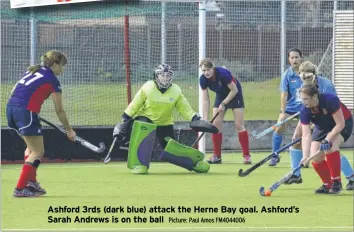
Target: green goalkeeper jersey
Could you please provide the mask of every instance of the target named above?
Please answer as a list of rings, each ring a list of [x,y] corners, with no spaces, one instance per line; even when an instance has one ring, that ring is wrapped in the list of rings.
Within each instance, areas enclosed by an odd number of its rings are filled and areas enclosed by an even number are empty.
[[[186,120],[190,121],[196,113],[192,108],[190,104],[183,94],[179,86],[173,83],[164,94],[159,90],[154,81],[150,80],[152,81],[147,81],[137,93],[125,111],[125,113],[131,117],[142,116],[149,118],[152,122],[158,126],[173,125],[172,113],[175,108]]]

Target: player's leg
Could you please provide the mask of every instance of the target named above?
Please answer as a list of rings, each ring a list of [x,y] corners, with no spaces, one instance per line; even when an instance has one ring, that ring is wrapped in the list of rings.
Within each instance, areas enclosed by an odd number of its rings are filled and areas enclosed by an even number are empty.
[[[186,169],[190,171],[193,170],[196,172],[204,173],[209,171],[210,166],[207,162],[203,161],[205,155],[201,152],[188,146],[183,145],[174,140],[173,125],[167,126],[158,126],[156,136],[164,150],[160,153],[160,159],[181,167]]]
[[[235,127],[236,133],[238,133],[238,138],[242,149],[244,161],[244,164],[251,164],[251,158],[249,148],[249,138],[248,133],[244,126],[244,108],[235,108],[231,111],[233,111]]]
[[[213,123],[218,129],[220,133],[212,134],[213,149],[214,153],[210,158],[209,157],[208,163],[213,164],[220,164],[222,163],[222,159],[221,154],[222,146],[223,134],[222,136],[223,121],[225,114],[226,111],[220,112],[219,111],[218,108],[221,103],[222,99],[217,94],[216,97],[213,110],[213,117],[219,112],[219,114],[215,119]]]
[[[354,190],[354,171],[345,155],[341,152],[340,156],[341,158],[341,170],[343,174],[346,178],[348,181],[348,183],[346,187],[346,190]]]
[[[299,144],[294,144],[290,149],[289,151],[291,160],[291,168],[293,169],[299,166],[301,161],[303,157],[301,142],[297,143]],[[300,169],[294,173],[285,183],[286,184],[302,184],[301,169]]]
[[[36,171],[40,163],[40,159],[44,154],[44,147],[43,142],[42,131],[38,116],[36,113],[31,112],[24,108],[17,106],[7,106],[7,115],[8,123],[9,127],[15,129],[18,134],[24,139],[27,146],[25,153],[27,157],[23,166],[22,171],[15,190],[13,195],[16,197],[28,197],[38,195],[42,195],[46,193],[46,191],[40,187],[40,186],[36,181]],[[29,187],[33,183],[37,188]]]
[[[285,132],[287,125],[287,123],[285,123],[283,124],[277,128],[275,130],[272,137],[272,152],[274,152],[280,149],[282,143],[283,137],[283,133]],[[270,166],[276,166],[279,161],[280,163],[280,157],[281,156],[277,155],[270,160],[269,165]],[[286,112],[284,120],[292,115],[287,113]],[[281,119],[279,114],[278,123]]]
[[[132,170],[132,173],[137,174],[147,174],[150,164],[153,147],[155,137],[156,133],[156,125],[152,124],[150,119],[144,117],[135,118],[133,123],[129,139],[130,140],[129,144],[128,157],[127,167]]]
[[[345,176],[348,181],[348,183],[346,187],[346,190],[354,190],[354,173],[352,168],[349,162],[346,157],[342,154],[341,155],[341,170],[342,172]],[[345,143],[351,136],[353,128],[353,120],[354,119],[350,118],[345,121],[345,125],[344,129],[340,133],[343,138],[343,143]]]
[[[332,141],[332,146],[330,150],[325,151],[325,154],[328,167],[330,171],[331,179],[332,180],[331,187],[329,191],[330,194],[339,194],[342,189],[341,174],[340,176],[341,168],[341,162],[339,150],[340,145],[344,142],[344,138],[340,134],[336,136],[335,136],[333,140]]]

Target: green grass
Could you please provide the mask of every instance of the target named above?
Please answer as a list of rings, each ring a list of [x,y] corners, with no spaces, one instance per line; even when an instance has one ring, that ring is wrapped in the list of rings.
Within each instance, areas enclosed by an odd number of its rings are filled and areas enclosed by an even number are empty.
[[[92,84],[70,85],[64,85],[64,106],[73,125],[112,125],[116,124],[127,105],[127,99],[126,86],[124,83],[114,84]],[[280,78],[274,78],[264,82],[256,82],[242,83],[244,97],[246,106],[245,115],[245,120],[275,120],[278,116],[280,105],[280,95],[278,89]],[[193,108],[198,112],[198,87],[196,82],[193,86],[192,84],[185,82],[178,83],[182,89],[185,96],[191,103]],[[7,84],[1,84],[1,101],[2,105],[1,112],[1,117],[5,119],[5,107],[13,85]],[[57,120],[53,111],[52,100],[48,99],[42,108],[41,115],[52,120]],[[228,111],[224,120],[234,120],[231,111]],[[132,87],[132,95],[134,95],[141,85],[135,84]],[[210,93],[212,107],[216,94]],[[174,114],[176,120],[184,120],[178,114]],[[6,120],[2,120],[2,125],[6,125]]]
[[[271,197],[261,197],[258,192],[261,185],[268,187],[283,176],[289,171],[289,157],[287,153],[282,153],[282,160],[277,167],[262,166],[247,177],[241,178],[237,175],[239,168],[246,169],[250,166],[243,166],[240,154],[225,155],[223,165],[213,165],[209,173],[205,174],[199,174],[193,173],[167,163],[152,163],[149,175],[131,175],[124,162],[113,162],[107,165],[100,163],[82,163],[42,164],[39,169],[39,180],[48,192],[45,196],[29,199],[19,199],[11,196],[20,172],[21,165],[3,165],[1,170],[2,180],[2,229],[32,229],[37,232],[41,229],[75,229],[83,231],[114,228],[150,228],[150,231],[176,229],[173,231],[236,231],[240,230],[297,231],[334,231],[353,231],[353,192],[344,190],[339,196],[316,195],[312,192],[321,185],[319,178],[312,168],[303,170],[304,183],[299,185],[282,186],[274,192]],[[48,217],[52,215],[58,217],[108,217],[110,221],[113,216],[120,218],[139,216],[148,218],[147,223],[77,223],[48,223]],[[192,213],[110,213],[106,214],[102,212],[105,206],[122,207],[132,206],[137,207],[171,206],[175,207],[182,206],[192,208]],[[190,218],[209,218],[214,219],[218,217],[230,218],[241,217],[245,219],[245,223],[193,223],[177,224],[169,223],[169,217],[186,218],[188,223]],[[269,207],[298,207],[299,213],[261,213],[262,206]],[[60,206],[81,207],[81,213],[47,213],[50,206],[56,207]],[[218,213],[193,213],[194,206],[209,207],[215,207],[219,209]],[[101,208],[101,213],[82,213],[83,206],[97,207]],[[164,216],[164,223],[158,224],[149,223],[149,216],[157,217]],[[250,213],[240,214],[240,207],[249,208],[257,207],[258,213]],[[237,208],[236,214],[220,212],[222,206]],[[256,153],[253,157],[254,163],[265,157],[266,153]],[[353,154],[347,158],[353,161]],[[342,180],[345,185],[347,180]]]

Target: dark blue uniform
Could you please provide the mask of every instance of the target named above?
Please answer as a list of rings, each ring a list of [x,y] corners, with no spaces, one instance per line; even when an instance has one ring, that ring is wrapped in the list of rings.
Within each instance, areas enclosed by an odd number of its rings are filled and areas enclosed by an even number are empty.
[[[61,86],[59,81],[50,68],[46,67],[41,67],[36,73],[32,74],[30,72],[26,72],[21,80],[18,81],[7,104],[6,112],[8,123],[8,127],[17,131],[19,134],[28,136],[35,135],[42,135],[41,126],[38,115],[40,112],[43,102],[49,97],[52,92],[61,92]]]
[[[332,116],[335,113],[340,109],[342,110],[345,121],[345,125],[344,129],[340,133],[343,137],[345,142],[350,137],[353,129],[353,120],[352,115],[348,108],[341,102],[337,96],[331,93],[322,93],[319,97],[319,103],[318,107],[314,109],[310,108],[306,108],[304,104],[300,111],[300,118],[301,124],[305,125],[309,125],[311,121],[316,125],[312,134],[312,141],[320,141],[324,139],[330,131],[334,128],[336,124]]]
[[[235,79],[232,75],[230,71],[224,68],[220,67],[215,67],[214,72],[215,70],[215,76],[216,76],[215,80],[211,80],[210,78],[207,78],[203,75],[201,75],[199,80],[201,88],[204,90],[208,88],[212,91],[216,93],[216,96],[214,104],[214,108],[218,108],[222,102],[228,95],[230,91],[229,87],[227,85],[233,82],[235,83],[238,90],[238,91],[235,97],[226,105],[225,109],[243,108],[245,107],[243,98],[242,89],[240,82]]]

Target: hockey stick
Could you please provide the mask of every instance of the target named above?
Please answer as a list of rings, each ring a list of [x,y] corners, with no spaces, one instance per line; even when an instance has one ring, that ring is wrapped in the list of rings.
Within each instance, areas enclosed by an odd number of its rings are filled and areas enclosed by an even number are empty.
[[[319,150],[309,157],[297,167],[296,168],[292,170],[279,180],[275,183],[267,190],[268,196],[274,191],[291,177],[294,173],[302,168],[315,157],[321,153],[321,150]],[[262,196],[266,196],[265,188],[262,186],[259,191],[261,195]]]
[[[116,144],[117,137],[115,137],[106,156],[104,160],[104,163],[107,164],[111,161],[111,154],[114,148],[115,142]],[[125,150],[129,150],[129,148],[127,147],[119,146],[119,148]],[[126,144],[127,145],[129,142],[126,143]]]
[[[87,141],[82,138],[78,136],[76,136],[74,140],[76,143],[80,144],[85,147],[96,153],[100,153],[104,152],[105,148],[105,144],[103,142],[99,143],[99,147],[96,146]],[[48,125],[56,129],[65,134],[67,134],[67,131],[64,129],[50,122],[45,119],[40,117],[40,120],[47,124]]]
[[[196,146],[205,133],[204,131],[195,141],[191,147],[194,148],[196,148]],[[213,123],[216,118],[219,114],[219,113],[218,111],[212,119],[210,123]]]
[[[289,117],[282,121],[278,122],[270,127],[261,132],[257,134],[257,132],[255,131],[252,132],[252,136],[254,139],[258,139],[273,131],[280,126],[296,117],[301,113],[299,112],[297,112],[297,113]]]
[[[285,150],[291,146],[301,141],[301,138],[300,138],[284,146],[278,150],[274,152],[270,155],[266,157],[254,165],[250,168],[243,172],[243,171],[241,168],[238,173],[238,174],[240,177],[244,177],[248,175],[256,169],[261,166],[273,157],[277,155]]]

